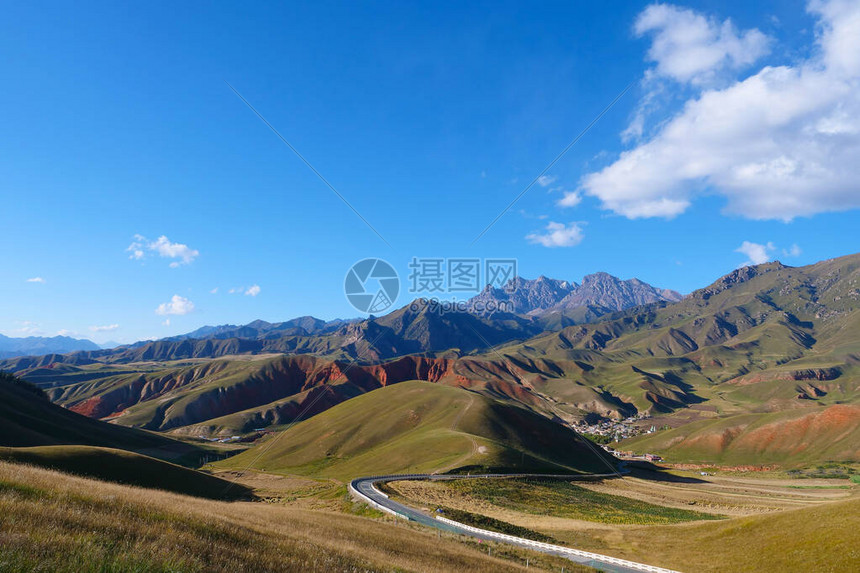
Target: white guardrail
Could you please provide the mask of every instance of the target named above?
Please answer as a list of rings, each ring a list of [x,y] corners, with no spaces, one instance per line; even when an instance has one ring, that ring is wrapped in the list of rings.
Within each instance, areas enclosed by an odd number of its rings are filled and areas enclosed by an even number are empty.
[[[350,483],[348,488],[351,493],[365,503],[374,508],[394,516],[405,520],[409,520],[408,517],[385,506],[376,502],[371,498],[359,491]],[[388,496],[378,490],[371,484],[371,488],[377,493],[388,499]]]
[[[521,545],[529,546],[590,559],[606,563],[617,565],[636,570],[652,573],[679,573],[672,570],[625,560],[604,555],[574,549],[562,546],[539,542],[469,526],[437,515],[436,519],[444,523],[476,533]]]

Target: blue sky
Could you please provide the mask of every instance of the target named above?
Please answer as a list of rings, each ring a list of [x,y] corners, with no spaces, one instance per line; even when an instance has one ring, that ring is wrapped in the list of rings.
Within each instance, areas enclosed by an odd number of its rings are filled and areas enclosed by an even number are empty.
[[[309,314],[325,318],[356,316],[343,294],[343,278],[353,261],[382,256],[406,276],[409,259],[416,257],[514,257],[524,277],[543,275],[572,280],[600,270],[688,293],[746,262],[776,259],[795,266],[859,251],[857,224],[858,77],[856,8],[847,2],[699,2],[659,6],[642,3],[567,3],[315,3],[251,7],[230,3],[148,3],[134,7],[108,3],[8,3],[0,26],[3,126],[0,136],[0,176],[3,278],[0,284],[0,332],[10,336],[66,334],[126,342],[190,331],[204,324],[245,323],[257,318],[273,321]],[[474,245],[472,240],[550,161],[632,81],[634,85],[546,175]],[[307,168],[232,92],[227,80],[342,193],[391,245],[386,245]]]

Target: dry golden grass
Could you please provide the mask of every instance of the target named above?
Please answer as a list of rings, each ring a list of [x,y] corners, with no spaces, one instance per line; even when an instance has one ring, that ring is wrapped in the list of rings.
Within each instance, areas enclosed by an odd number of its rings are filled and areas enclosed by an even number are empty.
[[[105,483],[27,466],[0,463],[0,571],[231,571],[510,571],[523,570],[519,563],[487,556],[477,545],[464,544],[426,530],[330,512],[312,511],[262,503],[224,503]]]
[[[586,488],[600,492],[627,497],[665,506],[692,509],[732,516],[744,516],[812,506],[828,501],[836,501],[846,499],[852,495],[852,491],[844,488],[849,487],[849,480],[809,480],[773,479],[760,477],[734,476],[707,476],[699,483],[686,483],[627,477],[622,480],[610,480],[580,484]],[[689,472],[690,477],[700,477]]]
[[[616,525],[521,512],[470,496],[460,495],[445,482],[392,482],[386,486],[416,506],[445,505],[491,517],[550,536],[573,547],[682,571],[722,572],[727,571],[771,572],[798,571],[855,572],[860,559],[860,486],[846,486],[847,480],[801,480],[711,477],[708,483],[665,482],[632,478],[580,485],[606,493],[681,507],[734,509],[736,517],[718,521],[681,523],[673,525]]]
[[[770,514],[736,518],[724,521],[663,526],[614,528],[609,530],[558,527],[540,531],[600,552],[683,571],[712,572],[739,571],[761,573],[780,573],[791,571],[855,573],[860,559],[860,499],[854,498],[846,501],[825,503],[815,507],[782,511]]]

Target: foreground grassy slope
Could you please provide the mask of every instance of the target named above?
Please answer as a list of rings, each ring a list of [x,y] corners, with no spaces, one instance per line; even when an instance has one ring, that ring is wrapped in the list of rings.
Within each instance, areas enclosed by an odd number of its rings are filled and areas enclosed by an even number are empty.
[[[462,389],[425,382],[410,381],[379,389],[345,402],[277,434],[240,455],[218,463],[219,467],[241,468],[250,467],[271,471],[331,477],[345,480],[364,475],[405,472],[441,472],[467,468],[478,469],[503,468],[519,471],[575,472],[584,471],[607,472],[608,468],[571,430],[523,408],[499,401]]]
[[[219,478],[154,458],[121,450],[84,446],[44,446],[28,448],[0,448],[0,460],[19,463],[23,463],[102,480],[149,488],[159,489],[187,495],[217,499],[248,497],[251,493],[248,488]]]
[[[636,528],[619,532],[620,538],[613,541],[626,547],[623,551],[612,551],[618,555],[635,555],[644,560],[677,570],[711,572],[738,571],[761,572],[808,571],[854,572],[860,559],[860,546],[857,542],[860,525],[860,498],[847,501],[828,503],[817,507],[787,511],[768,515],[739,518],[724,521],[692,524],[681,526],[663,526],[648,528]]]
[[[432,533],[347,515],[309,511],[256,503],[224,503],[70,477],[61,473],[0,462],[0,569],[11,572],[48,571],[76,573],[82,571],[242,572],[321,571],[525,571],[524,567],[495,558],[445,537],[439,539]]]

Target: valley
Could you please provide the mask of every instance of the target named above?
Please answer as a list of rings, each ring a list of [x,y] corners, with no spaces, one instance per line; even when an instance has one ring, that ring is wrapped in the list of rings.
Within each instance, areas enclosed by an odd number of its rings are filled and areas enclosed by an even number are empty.
[[[286,522],[340,532],[335,568],[401,562],[406,570],[453,567],[435,559],[455,559],[467,571],[529,566],[554,570],[563,559],[487,540],[486,551],[477,541],[403,524],[401,534],[445,542],[427,558],[379,547],[375,555],[349,553],[363,523],[395,531],[385,515],[351,500],[345,485],[358,476],[398,474],[617,474],[612,478],[572,481],[525,478],[390,482],[381,487],[391,498],[428,515],[435,513],[572,548],[675,570],[721,570],[718,549],[732,543],[731,568],[757,571],[809,563],[809,544],[827,544],[835,571],[844,569],[853,532],[860,470],[860,255],[853,255],[796,269],[776,263],[742,268],[685,297],[671,295],[627,308],[570,306],[574,295],[595,282],[620,290],[604,300],[639,302],[629,289],[655,297],[660,290],[610,281],[601,275],[574,286],[543,279],[523,282],[527,291],[516,303],[523,313],[482,316],[465,313],[435,314],[421,304],[365,321],[296,321],[204,328],[189,335],[112,349],[2,360],[0,470],[8,475],[0,498],[23,519],[31,499],[58,509],[56,489],[27,490],[21,479],[43,480],[41,472],[61,472],[99,481],[93,488],[130,499],[143,494],[152,508],[180,494],[189,513],[211,506],[236,539],[259,536],[258,525],[281,511]],[[802,525],[793,546],[775,545],[774,536],[785,520],[843,519],[827,539]],[[117,557],[107,553],[86,554],[76,533],[58,540],[84,563],[105,563]],[[305,541],[283,532],[260,543],[295,543],[287,550],[300,562]],[[146,559],[143,540],[130,528],[121,542],[139,547],[123,558]],[[229,543],[222,546],[236,563],[261,563]],[[34,549],[25,542],[12,554],[22,561]],[[194,561],[178,569],[212,568],[212,561]],[[659,462],[653,465],[629,457],[646,453]],[[332,565],[307,561],[310,570]],[[701,548],[692,562],[687,547]],[[182,543],[198,543],[190,532]],[[81,487],[71,480],[60,488]],[[488,289],[481,297],[502,295]]]

